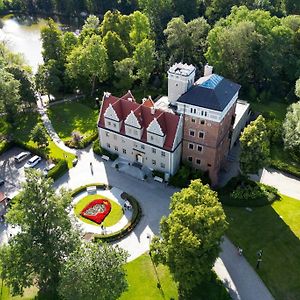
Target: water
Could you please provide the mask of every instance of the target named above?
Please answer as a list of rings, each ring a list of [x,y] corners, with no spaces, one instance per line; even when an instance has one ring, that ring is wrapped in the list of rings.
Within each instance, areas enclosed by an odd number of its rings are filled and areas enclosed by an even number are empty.
[[[7,17],[0,19],[1,28],[0,29],[0,40],[5,42],[10,50],[13,52],[22,54],[27,64],[30,65],[34,73],[37,71],[38,65],[43,63],[42,53],[42,47],[40,30],[46,23],[46,21],[42,19],[34,19],[29,17],[23,18],[12,16],[7,16]]]

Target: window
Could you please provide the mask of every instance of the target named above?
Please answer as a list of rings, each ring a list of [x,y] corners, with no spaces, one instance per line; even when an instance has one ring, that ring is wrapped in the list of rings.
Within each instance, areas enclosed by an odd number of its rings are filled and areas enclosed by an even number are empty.
[[[137,148],[138,147],[137,143],[134,143],[134,148]]]
[[[164,151],[161,151],[161,156],[164,157],[166,156]]]
[[[190,108],[190,112],[193,113],[193,108]]]
[[[201,160],[200,159],[196,159],[196,164],[200,165],[201,164]]]
[[[191,122],[195,123],[196,122],[195,118],[191,118]]]
[[[189,135],[191,136],[195,136],[195,131],[191,129],[189,131]]]
[[[207,166],[210,167],[211,167],[211,164],[208,163]]]
[[[188,159],[189,162],[193,162],[191,161],[193,160],[191,156],[189,156]]]
[[[150,136],[150,140],[153,141],[154,139],[154,138],[151,134]]]
[[[154,148],[152,148],[152,153],[156,154],[154,153],[156,153],[156,149]]]
[[[204,119],[203,121],[202,119],[200,122],[201,125],[204,125],[205,123]]]
[[[145,149],[145,145],[141,144],[141,149]]]
[[[123,148],[122,150],[123,154],[126,154],[126,149]]]
[[[116,127],[116,123],[113,123],[113,127],[117,128]]]
[[[152,160],[152,165],[156,165],[156,160]]]
[[[134,135],[137,135],[138,131],[137,133],[137,130],[134,130]]]
[[[115,151],[118,151],[118,147],[116,146],[114,147]]]
[[[165,164],[163,163],[160,164],[161,168],[165,169],[163,168],[165,168]]]
[[[198,151],[201,152],[202,152],[203,148],[202,146],[198,145],[197,148]]]
[[[110,148],[110,143],[107,143],[107,147]]]
[[[188,148],[192,150],[194,149],[194,144],[190,143],[189,142]]]
[[[107,132],[105,133],[106,137],[109,137],[109,132]]]
[[[199,134],[199,138],[204,138],[204,132],[200,131]]]
[[[108,123],[109,127],[111,124],[111,122],[109,120]]]
[[[194,114],[196,114],[196,109],[194,107]]]
[[[207,112],[205,112],[205,116],[207,116]]]

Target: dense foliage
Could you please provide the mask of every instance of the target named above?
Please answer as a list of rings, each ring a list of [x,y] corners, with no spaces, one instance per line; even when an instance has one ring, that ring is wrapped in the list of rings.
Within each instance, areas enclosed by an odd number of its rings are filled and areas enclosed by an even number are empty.
[[[187,294],[200,283],[208,279],[211,273],[211,270],[220,250],[220,244],[221,238],[225,231],[226,227],[225,215],[221,205],[218,201],[217,194],[210,189],[208,185],[203,185],[199,179],[191,182],[188,188],[183,189],[172,196],[170,207],[171,211],[170,216],[162,218],[160,228],[161,237],[155,237],[152,242],[150,250],[154,261],[168,265],[175,281],[179,283],[179,292]]]

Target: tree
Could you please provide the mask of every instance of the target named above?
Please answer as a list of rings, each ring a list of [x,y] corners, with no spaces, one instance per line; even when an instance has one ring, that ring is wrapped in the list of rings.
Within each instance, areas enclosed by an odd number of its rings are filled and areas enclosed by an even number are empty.
[[[264,117],[260,115],[256,120],[252,122],[244,129],[240,138],[241,149],[240,162],[241,169],[243,173],[254,173],[267,164],[270,156],[270,145],[268,132]]]
[[[126,48],[121,39],[116,32],[114,32],[108,31],[104,37],[103,40],[103,44],[107,51],[108,57],[111,63],[115,61],[119,61],[127,57],[128,56],[128,52]]]
[[[50,60],[56,60],[56,61],[64,63],[65,59],[64,55],[63,54],[63,48],[62,33],[59,29],[56,23],[51,19],[49,19],[47,24],[48,25],[41,29],[41,35],[43,50],[42,52],[44,61],[46,63]]]
[[[56,192],[52,187],[53,181],[44,177],[39,171],[32,169],[26,171],[26,179],[21,192],[6,215],[6,218],[9,223],[20,227],[20,232],[15,236],[10,239],[8,246],[1,249],[0,256],[2,274],[3,278],[10,287],[13,294],[22,294],[24,288],[30,287],[34,284],[38,285],[40,295],[48,295],[53,299],[57,299],[56,294],[61,270],[66,258],[75,250],[79,242],[79,238],[78,234],[72,227],[67,210],[71,202],[70,194],[65,191]]]
[[[128,90],[131,88],[134,81],[134,77],[133,72],[135,66],[134,64],[134,60],[130,58],[126,58],[122,60],[114,62],[115,75],[117,79],[114,83],[114,84],[117,89],[124,90]]]
[[[123,249],[106,244],[97,244],[91,243],[89,244],[84,244],[76,251],[71,254],[66,261],[62,271],[59,291],[63,299],[70,300],[96,300],[100,298],[103,300],[111,300],[118,299],[127,288],[127,285],[125,273],[123,266],[126,261],[127,255]]]
[[[137,78],[141,80],[144,89],[146,85],[149,80],[151,73],[154,69],[155,65],[155,59],[154,61],[155,53],[155,46],[154,41],[148,39],[144,39],[140,44],[138,44],[134,52],[133,58],[135,62],[135,65],[137,69]]]
[[[20,102],[20,97],[19,92],[20,86],[20,82],[14,78],[12,74],[8,73],[5,69],[0,69],[0,111],[5,113],[7,121],[11,123],[15,120],[16,113],[17,113],[19,108]]]
[[[162,218],[160,225],[161,238],[155,237],[152,242],[150,249],[154,262],[166,264],[169,268],[176,282],[179,282],[179,293],[188,293],[195,287],[210,276],[213,265],[220,251],[220,245],[221,239],[226,229],[226,218],[222,207],[217,198],[217,193],[211,190],[208,185],[203,185],[200,179],[192,180],[188,188],[183,189],[172,196],[170,207],[170,216]]]
[[[149,20],[147,16],[139,11],[134,11],[130,16],[131,21],[130,38],[130,42],[131,44],[134,48],[141,42],[146,38],[149,38],[150,32],[151,29]]]
[[[183,15],[186,20],[191,20],[195,18],[199,15],[199,11],[200,1],[198,0],[189,0],[188,5],[186,1],[187,0],[173,0],[174,8],[175,11],[177,16]]]
[[[6,69],[6,70],[14,76],[14,78],[20,82],[19,92],[20,96],[20,100],[24,103],[29,105],[36,104],[36,97],[32,80],[29,73],[23,68],[17,66],[13,66]]]
[[[57,66],[57,61],[53,60],[49,60],[48,62],[43,65],[40,65],[36,74],[35,77],[36,86],[38,91],[42,93],[47,93],[50,102],[50,94],[55,95],[59,94],[58,93],[61,89],[63,84],[62,83],[61,79],[62,75],[58,65]]]
[[[35,127],[32,130],[30,136],[33,141],[37,143],[39,147],[44,148],[48,143],[48,136],[46,131],[44,127],[41,123],[37,123]]]
[[[102,45],[101,37],[97,35],[93,35],[92,37],[87,37],[84,42],[82,46],[74,48],[71,52],[67,59],[67,72],[70,78],[78,80],[80,76],[82,81],[82,79],[88,79],[91,85],[91,95],[95,94],[94,93],[95,85],[97,79],[100,83],[108,79],[108,57],[106,48]]]
[[[78,40],[76,36],[75,36],[73,32],[68,32],[68,31],[64,33],[63,38],[63,44],[64,54],[66,58],[72,50],[77,46]]]
[[[290,105],[287,112],[286,117],[283,124],[283,135],[284,145],[286,149],[292,151],[299,159],[300,155],[300,102],[298,102]]]

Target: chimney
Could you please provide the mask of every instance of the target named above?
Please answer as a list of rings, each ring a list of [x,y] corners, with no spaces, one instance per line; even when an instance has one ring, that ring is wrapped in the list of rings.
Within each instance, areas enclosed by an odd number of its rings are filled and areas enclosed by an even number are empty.
[[[207,64],[204,66],[204,77],[211,75],[212,75],[213,71],[213,67]]]

